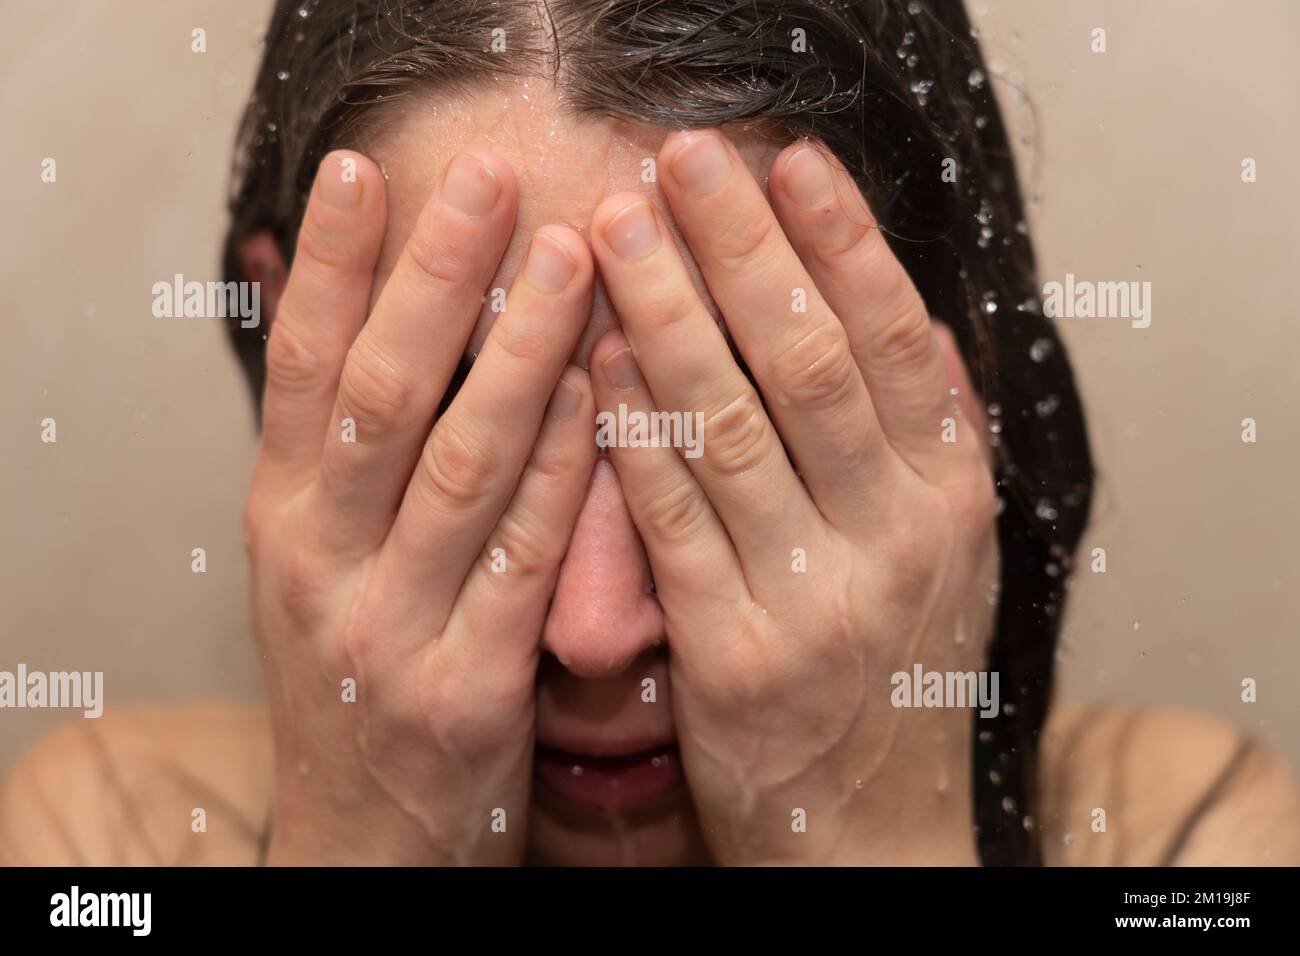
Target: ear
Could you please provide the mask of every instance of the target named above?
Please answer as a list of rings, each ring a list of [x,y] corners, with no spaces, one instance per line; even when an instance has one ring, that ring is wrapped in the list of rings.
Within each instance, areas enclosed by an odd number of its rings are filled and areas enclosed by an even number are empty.
[[[259,283],[261,310],[265,331],[269,331],[277,313],[278,303],[287,282],[287,268],[276,242],[268,230],[259,230],[241,241],[237,250],[241,271],[248,281]]]
[[[941,321],[932,319],[932,326],[948,379],[956,393],[954,399],[962,415],[972,426],[980,437],[980,448],[986,460],[992,462],[992,451],[989,441],[987,414],[982,397],[976,393],[955,337],[949,326]]]

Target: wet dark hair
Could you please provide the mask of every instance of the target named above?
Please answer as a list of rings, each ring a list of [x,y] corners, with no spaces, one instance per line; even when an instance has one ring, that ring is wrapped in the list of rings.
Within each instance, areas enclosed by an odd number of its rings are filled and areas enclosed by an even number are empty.
[[[1000,673],[1005,705],[995,719],[974,718],[974,802],[980,857],[988,865],[1041,863],[1039,827],[1034,821],[1038,739],[1048,711],[1065,588],[1090,506],[1093,472],[1081,404],[1062,341],[1041,310],[1032,246],[1008,138],[968,16],[959,0],[516,0],[488,4],[464,0],[278,0],[267,35],[265,54],[239,135],[225,255],[226,280],[243,280],[237,251],[242,240],[267,229],[288,263],[315,169],[327,151],[345,146],[364,150],[368,129],[384,106],[412,95],[506,75],[555,75],[563,98],[580,114],[608,116],[666,127],[701,127],[747,121],[782,139],[819,136],[853,173],[931,313],[949,323],[991,417],[998,486],[1005,505],[997,521],[1002,567],[995,628],[986,667]],[[264,335],[231,323],[231,337],[255,394],[264,384]],[[505,30],[506,52],[491,52],[496,28]],[[954,160],[955,183],[941,177],[945,160]]]

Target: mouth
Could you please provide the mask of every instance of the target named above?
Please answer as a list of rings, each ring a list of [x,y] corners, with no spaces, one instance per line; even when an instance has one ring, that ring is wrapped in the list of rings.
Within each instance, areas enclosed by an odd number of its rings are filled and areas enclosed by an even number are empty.
[[[600,756],[541,745],[535,749],[534,774],[536,784],[568,803],[609,815],[645,808],[669,800],[681,792],[685,783],[676,742],[670,742],[625,754]]]

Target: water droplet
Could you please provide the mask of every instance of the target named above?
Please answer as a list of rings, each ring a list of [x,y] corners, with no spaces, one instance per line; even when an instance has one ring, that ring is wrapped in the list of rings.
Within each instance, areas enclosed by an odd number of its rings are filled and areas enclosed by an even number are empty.
[[[991,769],[988,774],[990,781],[995,785],[1001,785],[1003,779],[996,769]]]
[[[1054,343],[1049,339],[1044,337],[1035,340],[1031,345],[1029,353],[1030,357],[1034,362],[1039,363],[1043,362],[1052,352],[1054,348]]]
[[[1014,799],[1010,797],[1004,797],[1001,802],[1001,806],[1004,811],[1009,814],[1013,814],[1017,812],[1017,805]]]
[[[281,70],[276,74],[276,78],[280,81],[285,81],[289,78],[290,74],[287,70]]]
[[[981,88],[985,84],[986,76],[982,70],[976,68],[971,71],[968,77],[968,85],[972,90]]]
[[[579,765],[573,765],[571,768],[571,774],[576,777],[583,775],[584,771],[583,767]]]

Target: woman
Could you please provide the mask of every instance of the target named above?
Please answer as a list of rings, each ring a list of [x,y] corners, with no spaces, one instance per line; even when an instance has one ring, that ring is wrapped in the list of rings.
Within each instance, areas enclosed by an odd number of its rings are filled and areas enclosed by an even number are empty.
[[[1294,863],[1300,860],[1300,796],[1287,770],[1233,732],[1193,719],[1049,707],[1054,646],[1093,479],[1078,393],[1058,335],[1039,307],[1032,253],[1003,126],[961,4],[562,0],[545,4],[333,2],[278,4],[242,136],[226,268],[231,279],[261,282],[271,331],[231,330],[261,407],[262,444],[245,512],[257,637],[266,667],[270,715],[227,707],[116,715],[47,740],[12,776],[0,811],[11,861],[353,863]],[[617,428],[595,448],[592,422],[658,412],[703,424],[698,449],[646,446]],[[978,675],[983,707],[951,699],[952,675]],[[184,828],[203,807],[207,832]]]

